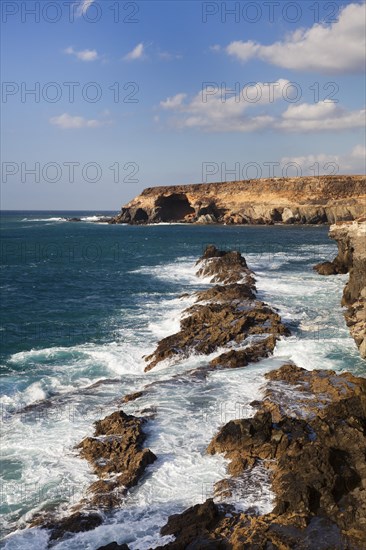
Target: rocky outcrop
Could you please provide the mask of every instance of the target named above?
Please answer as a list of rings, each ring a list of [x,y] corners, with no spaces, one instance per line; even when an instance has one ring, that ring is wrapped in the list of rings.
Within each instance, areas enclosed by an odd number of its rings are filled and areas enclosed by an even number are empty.
[[[343,292],[342,305],[346,306],[347,310],[345,314],[346,322],[363,358],[366,358],[366,219],[362,218],[353,222],[331,225],[329,236],[336,240],[338,245],[338,256],[331,262],[327,262],[319,264],[314,267],[321,275],[328,275],[349,272],[349,279]]]
[[[366,182],[364,176],[335,175],[330,176],[291,178],[274,178],[217,183],[148,188],[122,208],[121,213],[108,223],[125,223],[138,224],[168,222],[180,222],[206,224],[214,223],[235,224],[264,224],[283,223],[287,224],[302,223],[311,224],[330,223],[357,218],[363,214],[366,197]]]
[[[211,245],[206,248],[202,257],[197,263],[199,276],[207,277],[210,281],[224,283],[198,293],[196,303],[185,311],[180,324],[180,331],[161,340],[154,353],[145,358],[149,363],[144,371],[148,371],[165,359],[181,359],[194,352],[208,355],[220,348],[228,347],[230,351],[222,354],[210,363],[210,367],[238,367],[247,365],[249,361],[254,361],[267,356],[272,352],[276,341],[280,336],[289,334],[288,329],[282,324],[280,316],[273,309],[263,302],[255,299],[255,280],[244,259],[237,251],[221,251]],[[245,346],[245,349],[232,349],[232,344]]]
[[[87,511],[91,509],[100,509],[109,510],[119,505],[129,489],[137,484],[143,475],[147,467],[154,462],[157,458],[151,450],[143,446],[146,436],[144,432],[145,419],[125,414],[121,409],[96,422],[94,436],[85,438],[77,447],[82,457],[88,460],[99,479],[88,488],[88,496],[71,508],[70,514],[59,517],[55,512],[36,515],[29,526],[50,530],[50,541],[67,537],[71,534],[92,530],[103,523],[103,517],[101,513]],[[112,543],[106,547],[128,549],[128,545],[119,545]]]
[[[71,513],[71,515],[56,519],[48,519],[44,522],[44,518],[39,518],[35,521],[33,521],[32,526],[41,526],[42,528],[50,530],[50,541],[61,539],[66,535],[83,532],[95,529],[103,523],[103,519],[101,514],[93,512],[94,513],[78,512]]]
[[[249,510],[239,513],[224,504],[218,505],[211,500],[191,508],[182,514],[171,517],[161,533],[175,535],[175,541],[165,545],[165,549],[194,548],[251,549],[264,550],[275,548],[283,550],[297,548],[305,550],[322,549],[351,549],[360,550],[366,547],[366,437],[366,380],[347,374],[338,375],[331,371],[309,371],[288,364],[267,374],[268,384],[264,400],[255,404],[258,409],[254,417],[232,421],[222,427],[208,447],[208,453],[223,453],[230,460],[229,473],[239,479],[242,474],[260,463],[271,471],[275,503],[271,514],[261,515]],[[223,484],[218,484],[219,491]]]
[[[151,450],[142,446],[146,437],[143,429],[146,419],[125,414],[121,409],[95,423],[95,431],[94,436],[85,438],[78,446],[81,456],[90,462],[94,471],[100,479],[90,486],[90,491],[93,495],[92,503],[103,507],[110,507],[116,505],[124,494],[139,481],[147,466],[153,463],[157,458]]]

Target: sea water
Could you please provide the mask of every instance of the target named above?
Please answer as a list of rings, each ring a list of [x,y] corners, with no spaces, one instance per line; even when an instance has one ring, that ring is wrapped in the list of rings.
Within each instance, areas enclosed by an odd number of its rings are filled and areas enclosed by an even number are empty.
[[[26,527],[35,515],[53,512],[64,515],[87,494],[88,485],[97,479],[86,461],[79,457],[75,447],[84,437],[93,434],[93,422],[122,407],[127,414],[153,413],[147,428],[146,444],[158,457],[139,484],[122,501],[118,509],[104,515],[104,523],[93,531],[77,534],[53,545],[56,550],[95,549],[110,542],[127,543],[132,550],[153,548],[171,540],[158,534],[170,515],[214,496],[214,483],[228,476],[224,457],[206,455],[207,445],[223,423],[253,414],[250,402],[261,397],[265,373],[289,360],[306,369],[321,368],[364,374],[364,364],[345,323],[340,302],[347,275],[323,277],[312,270],[314,264],[335,257],[337,245],[329,240],[327,226],[196,226],[180,224],[145,226],[112,225],[93,223],[108,212],[3,212],[1,219],[1,306],[1,389],[2,437],[1,450],[3,539],[1,545],[7,549],[46,550],[49,536],[46,530]],[[197,278],[195,262],[210,242],[221,248],[239,250],[256,274],[258,297],[278,309],[292,335],[278,342],[274,356],[243,368],[213,371],[206,377],[194,377],[188,372],[220,354],[220,349],[208,357],[196,354],[176,363],[167,360],[146,374],[144,356],[153,352],[159,339],[177,331],[183,310],[193,303],[192,292],[209,287],[208,281]],[[273,500],[267,471],[260,465],[245,476],[228,502],[240,510],[255,507],[260,513],[270,512]],[[121,405],[125,395],[150,385],[143,398]],[[80,217],[80,222],[67,222],[69,217]]]

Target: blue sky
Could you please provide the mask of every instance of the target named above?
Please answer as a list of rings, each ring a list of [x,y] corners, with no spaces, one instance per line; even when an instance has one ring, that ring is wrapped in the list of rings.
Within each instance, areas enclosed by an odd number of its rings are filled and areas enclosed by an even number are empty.
[[[47,1],[2,1],[2,177],[1,208],[6,209],[84,209],[117,210],[145,187],[285,175],[328,173],[364,173],[365,169],[365,59],[365,2],[255,1],[231,2],[169,1],[126,2],[117,0]],[[33,88],[36,94],[25,93]]]

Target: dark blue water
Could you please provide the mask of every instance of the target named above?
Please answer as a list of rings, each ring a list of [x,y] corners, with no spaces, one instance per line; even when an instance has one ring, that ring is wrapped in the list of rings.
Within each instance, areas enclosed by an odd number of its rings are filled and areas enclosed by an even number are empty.
[[[6,533],[24,527],[32,512],[69,505],[70,493],[56,494],[46,488],[51,481],[55,487],[66,481],[76,501],[93,478],[86,464],[73,452],[73,446],[92,430],[92,421],[116,409],[116,398],[151,381],[172,380],[173,374],[207,359],[194,357],[179,366],[158,369],[146,376],[142,356],[152,351],[159,338],[179,329],[179,313],[187,303],[178,299],[180,295],[203,286],[195,276],[194,263],[209,242],[223,248],[240,250],[256,273],[260,297],[279,308],[293,335],[279,343],[273,358],[248,370],[213,376],[206,386],[195,389],[199,398],[207,391],[209,395],[208,406],[221,410],[225,394],[236,400],[237,392],[249,402],[257,395],[263,372],[289,359],[306,368],[331,368],[363,373],[363,365],[343,319],[339,298],[348,276],[322,278],[311,270],[314,263],[335,257],[336,245],[329,240],[327,227],[284,226],[254,227],[167,225],[134,227],[93,223],[94,216],[111,214],[100,212],[3,212],[1,216],[1,351],[3,426],[7,438],[1,456],[4,480],[3,512],[6,518]],[[198,501],[196,472],[210,481],[220,479],[225,469],[221,459],[204,457],[201,442],[220,425],[220,419],[210,415],[208,425],[202,427],[202,406],[190,406],[187,418],[187,393],[194,390],[173,385],[158,391],[155,402],[146,401],[145,406],[163,404],[164,414],[153,426],[149,446],[161,457],[166,446],[169,451],[151,476],[136,492],[139,507],[110,521],[128,534],[118,542],[126,541],[134,548],[145,548],[159,540],[157,524],[162,524],[171,509],[179,510]],[[47,537],[36,529],[7,538],[6,548],[45,548]],[[97,548],[98,544],[109,542],[108,522],[98,535],[92,533],[77,537],[66,546],[59,544],[57,548]],[[60,418],[21,415],[24,406],[49,402],[57,407]],[[182,461],[177,430],[183,419],[195,437],[187,445],[186,462]],[[74,223],[63,221],[68,217],[81,217],[83,221]],[[154,507],[148,500],[149,490],[154,496]],[[263,498],[264,510],[271,499]],[[96,382],[100,384],[95,390],[88,389]],[[90,414],[79,414],[87,406]]]

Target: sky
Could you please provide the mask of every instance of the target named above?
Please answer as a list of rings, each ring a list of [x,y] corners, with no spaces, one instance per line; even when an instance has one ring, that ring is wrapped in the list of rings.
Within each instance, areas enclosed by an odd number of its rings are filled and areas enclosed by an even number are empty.
[[[365,173],[365,1],[287,1],[283,0],[204,2],[193,0],[178,1],[66,0],[19,1],[1,0],[1,69],[2,87],[1,110],[1,209],[38,210],[117,210],[146,187],[282,176]]]

